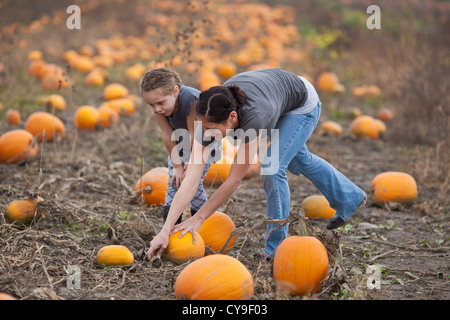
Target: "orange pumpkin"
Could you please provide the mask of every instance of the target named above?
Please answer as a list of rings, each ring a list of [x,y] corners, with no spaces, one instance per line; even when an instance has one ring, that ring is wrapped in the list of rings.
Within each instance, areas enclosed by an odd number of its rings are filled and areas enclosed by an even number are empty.
[[[100,119],[100,114],[98,110],[98,109],[88,105],[83,105],[85,106],[80,106],[76,111],[73,118],[73,123],[75,127],[81,129],[94,130],[98,127]]]
[[[5,213],[5,217],[9,223],[15,223],[19,225],[30,225],[34,221],[40,217],[40,213],[37,209],[37,201],[29,200],[15,200],[10,203],[7,207]]]
[[[335,73],[331,72],[322,72],[318,77],[316,83],[317,83],[317,87],[319,91],[332,92],[334,92],[336,88],[339,83],[339,79],[337,75]]]
[[[128,96],[128,97],[121,98],[111,99],[102,104],[102,106],[106,106],[111,108],[115,110],[119,115],[129,115],[134,113],[136,109],[133,99]]]
[[[386,108],[383,108],[379,110],[378,114],[378,118],[383,121],[388,122],[386,121],[391,121],[393,118],[393,113],[390,109]]]
[[[165,203],[165,197],[167,190],[167,186],[169,178],[168,171],[169,173],[168,167],[157,167],[150,170],[146,173],[139,179],[135,185],[135,191],[142,190],[140,195],[142,195],[146,204],[151,205],[161,205]],[[149,191],[146,191],[147,187],[151,187]]]
[[[5,114],[5,119],[8,124],[16,126],[20,125],[21,121],[21,116],[19,111],[17,110],[12,109],[8,109]]]
[[[333,121],[330,120],[328,121],[323,122],[322,127],[323,131],[328,134],[339,135],[341,135],[343,130],[341,125]]]
[[[9,294],[5,293],[0,293],[0,300],[18,300],[17,298]]]
[[[38,147],[37,143],[31,146],[33,139],[33,135],[27,131],[20,129],[9,131],[0,136],[0,163],[16,163],[26,159],[32,159],[37,155],[38,151]]]
[[[178,232],[169,236],[169,242],[166,248],[164,253],[164,257],[170,261],[176,264],[181,264],[186,262],[192,259],[193,260],[203,257],[205,253],[205,244],[201,236],[197,232],[196,237],[196,241],[194,245],[193,238],[190,232],[186,233],[182,238],[178,238],[182,231]]]
[[[328,200],[322,195],[311,195],[304,199],[301,205],[305,212],[305,216],[311,219],[319,218],[325,219],[329,219],[335,215],[336,210],[330,207]]]
[[[47,103],[49,107],[59,110],[61,110],[61,111],[66,109],[66,102],[64,97],[59,94],[53,94],[48,97]]]
[[[381,135],[385,133],[387,129],[385,123],[379,119],[374,119],[374,121],[377,127],[379,135]]]
[[[219,64],[219,65],[217,69],[217,74],[221,77],[225,79],[231,78],[232,77],[236,74],[237,70],[236,65],[232,62],[226,62]]]
[[[116,83],[113,83],[106,86],[103,91],[103,95],[106,100],[109,100],[121,98],[128,96],[129,92],[127,88],[124,85]]]
[[[103,128],[111,126],[119,121],[119,114],[113,109],[106,106],[102,106],[98,108],[99,114],[99,123]]]
[[[373,117],[366,115],[361,115],[354,119],[350,125],[350,132],[357,137],[361,137],[366,136],[373,139],[377,139],[379,135],[379,129],[376,124]]]
[[[197,231],[200,235],[204,241],[205,245],[209,247],[218,253],[225,244],[230,237],[231,232],[236,229],[235,224],[229,216],[222,212],[216,211],[203,222],[201,226]],[[228,243],[224,249],[221,253],[226,253],[230,251],[236,240],[236,235],[233,235]]]
[[[96,258],[96,262],[98,265],[109,266],[126,266],[130,265],[134,263],[134,257],[130,250],[126,247],[122,245],[109,245],[100,249],[97,253]]]
[[[204,177],[203,181],[208,184],[215,184],[217,185],[222,183],[225,181],[229,174],[234,158],[226,155],[224,155],[220,160],[215,163],[212,164]]]
[[[175,285],[175,295],[176,299],[200,300],[246,300],[251,299],[254,290],[252,276],[246,267],[237,259],[226,255],[219,254],[203,257],[191,263],[181,271],[177,278]]]
[[[40,142],[45,138],[46,141],[53,141],[58,134],[61,138],[65,133],[65,126],[63,122],[57,117],[49,113],[45,112],[38,111],[31,114],[28,118],[25,124],[24,128],[34,136],[40,135],[38,139]]]
[[[326,278],[329,264],[327,251],[324,245],[317,238],[310,236],[290,236],[283,240],[276,250],[273,263],[273,274],[275,282],[278,288],[293,295],[303,295],[317,292],[321,287],[320,282]]]
[[[396,202],[404,204],[409,204],[415,201],[418,195],[417,185],[415,179],[407,173],[390,171],[381,173],[374,177],[371,184],[372,188],[374,191],[373,196],[373,200],[375,203]]]
[[[105,77],[101,72],[93,70],[86,75],[84,83],[88,86],[100,86],[104,85],[105,79]]]

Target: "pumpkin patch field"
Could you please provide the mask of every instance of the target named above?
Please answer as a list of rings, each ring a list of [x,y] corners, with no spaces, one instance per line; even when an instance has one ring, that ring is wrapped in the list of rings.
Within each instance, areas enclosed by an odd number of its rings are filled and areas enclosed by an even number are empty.
[[[369,3],[354,0],[256,1],[193,0],[189,1],[118,0],[78,1],[35,0],[33,9],[22,6],[20,1],[0,0],[0,283],[0,299],[45,300],[147,300],[214,299],[295,300],[450,300],[449,196],[450,176],[450,59],[450,6],[448,1],[388,1],[380,3],[381,28],[368,28],[376,17],[366,12]],[[330,232],[324,227],[336,211],[308,178],[287,172],[291,201],[290,217],[281,221],[266,221],[266,200],[258,163],[253,164],[234,195],[199,227],[194,245],[191,234],[172,236],[162,259],[149,261],[146,255],[151,240],[163,227],[163,207],[168,181],[167,152],[153,112],[140,95],[140,81],[146,71],[160,66],[176,69],[184,84],[203,90],[219,85],[237,73],[262,68],[282,68],[306,78],[316,87],[323,106],[320,120],[307,145],[310,150],[333,165],[368,194],[367,205],[358,209],[345,225]],[[289,236],[280,245],[273,261],[255,260],[253,255],[263,249],[266,224],[289,225]],[[230,164],[222,160],[212,166],[203,184],[210,198],[230,172]],[[225,139],[223,159],[232,159],[237,147]],[[182,216],[184,220],[191,214],[187,207]]]

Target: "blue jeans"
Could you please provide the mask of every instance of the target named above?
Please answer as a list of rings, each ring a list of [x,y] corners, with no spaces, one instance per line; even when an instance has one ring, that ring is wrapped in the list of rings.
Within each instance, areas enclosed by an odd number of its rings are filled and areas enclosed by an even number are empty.
[[[365,192],[357,186],[325,160],[311,153],[307,148],[306,143],[318,122],[321,110],[321,103],[319,102],[316,108],[308,114],[295,114],[282,116],[278,121],[276,127],[279,131],[279,147],[278,168],[276,173],[268,175],[262,175],[264,188],[267,200],[267,217],[275,219],[285,219],[290,214],[290,193],[286,171],[287,170],[296,175],[302,174],[311,181],[329,202],[331,207],[337,211],[335,215],[346,221],[364,200]],[[272,257],[280,242],[287,237],[288,225],[265,234],[266,245],[263,250],[267,255]],[[277,224],[268,224],[268,230],[277,226]],[[267,151],[271,154],[272,143]]]

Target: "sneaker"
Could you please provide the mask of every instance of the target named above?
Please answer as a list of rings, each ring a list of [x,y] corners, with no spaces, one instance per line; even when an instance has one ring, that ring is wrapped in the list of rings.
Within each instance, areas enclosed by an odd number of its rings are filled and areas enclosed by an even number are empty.
[[[345,222],[342,218],[335,216],[331,218],[330,217],[329,222],[326,227],[328,230],[332,230],[342,226],[346,223]],[[355,210],[355,211],[359,209],[360,207],[364,207],[366,205],[367,199],[367,194],[365,194],[364,197],[363,201],[360,204]]]
[[[272,262],[274,258],[267,255],[263,252],[257,252],[253,254],[253,260],[256,262],[262,261],[264,260],[268,262]]]

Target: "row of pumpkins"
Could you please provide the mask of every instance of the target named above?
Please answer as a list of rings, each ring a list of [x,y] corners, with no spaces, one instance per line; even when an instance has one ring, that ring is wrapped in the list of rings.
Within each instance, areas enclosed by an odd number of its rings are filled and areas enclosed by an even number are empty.
[[[44,140],[50,142],[54,140],[57,136],[62,137],[66,134],[66,127],[63,121],[53,113],[42,111],[37,111],[28,116],[24,125],[24,129],[17,129],[8,131],[0,136],[0,163],[17,163],[27,159],[32,159],[38,154],[38,146],[35,142]],[[128,89],[121,84],[115,83],[111,83],[104,88],[103,95],[105,100],[98,108],[88,105],[79,106],[76,110],[72,119],[74,127],[85,130],[91,130],[108,127],[118,122],[121,115],[128,115],[134,113],[136,108],[135,99],[135,95],[129,95]],[[50,109],[54,111],[60,111],[66,109],[66,102],[63,96],[57,94],[53,94],[38,101],[45,104]],[[17,126],[21,124],[21,118],[20,113],[16,110],[10,109],[5,112],[5,119],[11,126]]]

